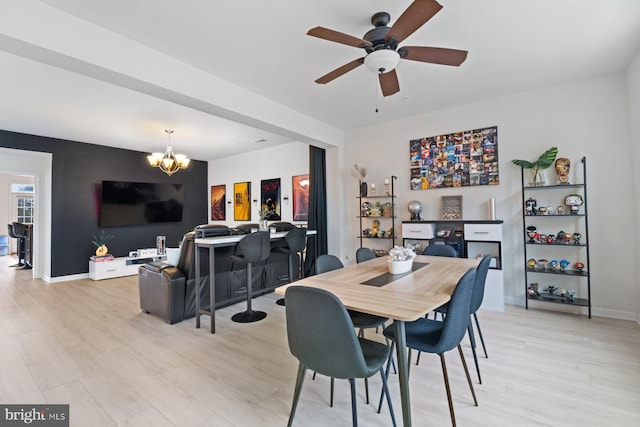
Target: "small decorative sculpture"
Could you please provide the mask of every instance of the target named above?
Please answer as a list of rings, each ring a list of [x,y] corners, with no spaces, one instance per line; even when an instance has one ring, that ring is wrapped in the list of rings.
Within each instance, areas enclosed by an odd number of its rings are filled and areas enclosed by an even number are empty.
[[[408,209],[411,215],[411,216],[410,220],[415,221],[415,220],[419,221],[421,219],[420,214],[422,211],[422,206],[421,202],[417,201],[411,201],[408,205]]]
[[[581,233],[573,233],[573,243],[576,245],[580,245],[581,235]]]
[[[579,272],[583,272],[585,266],[584,263],[580,262],[576,262],[574,265],[574,268]]]
[[[527,261],[527,265],[530,270],[534,270],[536,266],[536,260],[532,258]]]
[[[555,162],[555,166],[556,172],[558,176],[560,184],[569,184],[570,160],[567,158],[557,158]]]
[[[380,225],[380,224],[379,220],[374,220],[373,223],[371,235],[375,237],[378,235],[378,228]]]
[[[564,272],[569,265],[570,264],[568,260],[564,259],[563,258],[560,262],[561,271]]]
[[[582,196],[578,194],[572,194],[565,197],[565,204],[570,207],[570,214],[573,215],[577,215],[579,211],[579,206],[581,206],[584,202],[584,200]]]
[[[536,236],[539,236],[537,232],[535,231],[537,230],[535,226],[531,226],[527,227],[527,234],[529,238],[529,243],[536,243]]]
[[[537,202],[534,198],[529,198],[525,203],[525,209],[526,215],[536,215],[537,211],[536,206],[537,206]]]

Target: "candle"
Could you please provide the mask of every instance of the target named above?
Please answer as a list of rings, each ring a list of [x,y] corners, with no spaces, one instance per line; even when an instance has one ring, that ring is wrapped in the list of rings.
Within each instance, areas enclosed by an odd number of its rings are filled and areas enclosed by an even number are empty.
[[[389,182],[390,184],[389,179],[385,179],[384,182],[384,184],[389,184]]]
[[[496,220],[495,200],[494,198],[490,198],[489,203],[489,215],[491,221]]]

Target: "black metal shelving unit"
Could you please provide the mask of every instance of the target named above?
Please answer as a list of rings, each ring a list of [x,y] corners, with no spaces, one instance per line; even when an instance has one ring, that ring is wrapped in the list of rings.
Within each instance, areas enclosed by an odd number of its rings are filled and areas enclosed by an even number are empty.
[[[588,317],[591,318],[591,279],[590,268],[587,190],[586,157],[582,157],[581,161],[582,169],[582,184],[566,184],[535,186],[525,186],[525,169],[521,170],[524,243],[524,255],[525,305],[528,310],[530,300],[542,301],[567,305],[586,307],[588,311]],[[526,212],[525,206],[526,200],[541,191],[546,195],[552,195],[561,190],[571,190],[583,197],[583,203],[578,214],[531,215]],[[583,223],[584,230],[579,244],[569,243],[532,243],[527,233],[527,228],[533,219],[551,227],[559,224],[570,217],[579,223]],[[582,262],[585,268],[580,271],[574,268],[567,268],[559,270],[545,266],[544,268],[530,267],[528,263],[532,253],[537,254],[541,253],[541,247],[554,248],[564,248],[577,256],[582,252],[586,258]],[[583,285],[576,291],[578,296],[574,297],[547,292],[540,292],[530,295],[530,275],[546,275],[553,280],[563,277],[585,278],[586,284],[586,299]]]
[[[391,204],[391,216],[368,216],[358,215],[359,223],[359,244],[362,249],[364,239],[381,240],[390,240],[391,242],[390,248],[395,245],[396,234],[395,221],[396,217],[395,212],[396,207],[395,203],[394,182],[398,177],[392,175],[390,178],[390,194],[362,196],[361,191],[357,197],[359,204],[358,212],[362,213],[363,205],[363,201],[368,200],[375,200],[379,201],[384,200],[388,200]],[[367,228],[364,223],[369,224],[375,219],[379,220],[390,221],[391,225],[391,235],[382,237],[365,236],[362,231]],[[360,180],[358,188],[360,192],[362,183]]]

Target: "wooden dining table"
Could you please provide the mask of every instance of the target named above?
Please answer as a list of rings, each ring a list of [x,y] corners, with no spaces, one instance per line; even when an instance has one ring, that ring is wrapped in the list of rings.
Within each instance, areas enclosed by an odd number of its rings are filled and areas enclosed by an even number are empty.
[[[393,320],[397,342],[398,373],[404,426],[411,426],[410,394],[408,384],[408,365],[406,345],[405,322],[410,322],[425,316],[429,312],[449,301],[455,287],[460,278],[469,270],[477,267],[479,260],[471,259],[419,255],[414,260],[412,272],[395,275],[388,274],[387,257],[382,257],[329,272],[313,276],[276,288],[275,293],[284,295],[289,286],[307,286],[326,290],[337,296],[347,309],[389,318]]]

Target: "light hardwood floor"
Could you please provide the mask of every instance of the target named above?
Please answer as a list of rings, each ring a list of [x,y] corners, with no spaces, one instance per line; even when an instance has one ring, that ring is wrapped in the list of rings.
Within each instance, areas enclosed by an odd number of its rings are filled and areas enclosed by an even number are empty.
[[[16,257],[0,257],[0,403],[70,403],[71,426],[286,426],[298,364],[287,349],[284,308],[275,304],[274,293],[255,299],[254,308],[268,312],[267,319],[250,325],[230,322],[231,315],[245,309],[242,304],[217,311],[217,334],[211,335],[206,328],[196,329],[194,318],[171,326],[139,309],[137,277],[131,277],[94,282],[88,279],[51,284],[31,279],[31,272],[9,269]],[[456,351],[448,353],[447,358],[458,425],[463,426],[640,426],[640,326],[634,322],[578,316],[509,306],[505,313],[478,312],[488,347],[489,359],[481,358],[482,386],[474,379],[479,406],[474,408]],[[419,365],[411,367],[412,412],[415,426],[447,426],[450,422],[438,356],[423,354]],[[351,426],[349,390],[347,381],[337,381],[335,407],[329,408],[329,379],[320,377],[313,382],[309,374],[305,383],[294,426]],[[388,411],[374,412],[381,381],[375,376],[371,381],[372,404],[365,404],[363,383],[358,381],[358,413],[361,426],[391,426]],[[400,422],[399,390],[396,375],[389,378],[393,402]],[[467,338],[463,346],[471,369],[473,364]],[[367,336],[382,340],[380,333]]]

